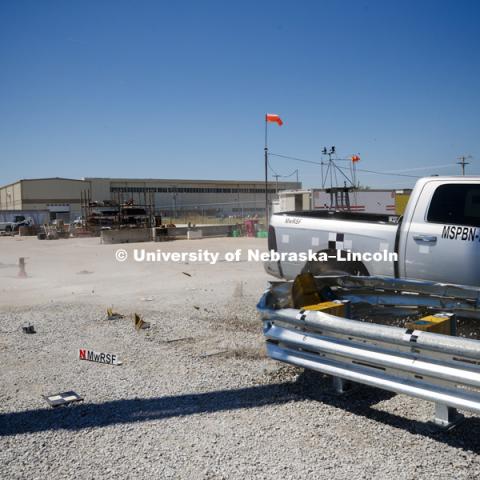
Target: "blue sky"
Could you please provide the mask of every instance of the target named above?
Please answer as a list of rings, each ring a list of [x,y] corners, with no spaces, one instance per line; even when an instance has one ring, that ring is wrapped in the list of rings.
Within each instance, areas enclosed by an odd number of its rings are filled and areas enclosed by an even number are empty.
[[[336,145],[339,156],[361,153],[360,168],[385,172],[454,164],[460,154],[473,155],[466,173],[480,174],[480,137],[478,116],[480,112],[480,2],[473,1],[247,1],[47,1],[2,0],[0,8],[0,185],[22,178],[58,176],[78,178],[86,176],[173,178],[262,179],[263,173],[264,112],[279,113],[286,124],[269,126],[270,151],[320,162],[322,146]],[[271,165],[280,174],[287,174],[298,168],[304,185],[319,186],[320,167],[272,156]],[[410,187],[414,178],[360,174],[362,185]],[[403,172],[410,175],[459,173],[458,165]]]

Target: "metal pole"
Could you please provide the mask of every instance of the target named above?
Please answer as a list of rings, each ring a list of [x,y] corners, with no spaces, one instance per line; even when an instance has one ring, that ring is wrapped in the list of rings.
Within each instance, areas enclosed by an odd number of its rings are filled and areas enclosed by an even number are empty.
[[[330,188],[333,188],[333,170],[331,156],[329,153],[329,160],[330,178]]]
[[[265,183],[265,207],[266,225],[270,224],[269,223],[269,216],[268,193],[268,139],[267,119],[265,115],[265,144],[264,151]]]
[[[469,164],[470,163],[465,161],[469,158],[473,158],[470,155],[468,156],[463,155],[463,156],[458,157],[460,161],[456,163],[462,166],[462,176],[465,176],[465,166]]]
[[[280,176],[279,174],[275,174],[274,176],[276,180],[276,194],[278,194],[278,179]]]

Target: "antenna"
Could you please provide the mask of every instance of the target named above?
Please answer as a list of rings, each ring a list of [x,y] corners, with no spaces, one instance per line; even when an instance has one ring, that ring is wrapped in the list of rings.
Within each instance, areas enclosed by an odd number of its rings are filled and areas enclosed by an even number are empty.
[[[322,155],[328,156],[328,162],[321,161],[322,186],[325,190],[325,192],[330,194],[330,208],[337,210],[350,210],[350,203],[349,192],[356,189],[355,172],[355,163],[360,160],[359,155],[354,155],[348,159],[336,157],[336,147],[331,145],[330,149],[323,147],[321,151]],[[348,161],[351,163],[350,168],[351,179],[346,175],[343,170],[349,170],[344,168],[340,168],[336,163],[338,161]],[[330,180],[330,188],[325,188],[325,185]],[[340,177],[340,183],[343,179],[343,186],[340,187],[338,173]],[[324,166],[326,166],[326,170],[324,173]]]
[[[329,150],[327,147],[323,147],[321,151],[322,155],[328,155],[328,162],[321,161],[322,187],[323,189],[328,180],[330,180],[330,188],[334,188],[334,178],[335,180],[335,187],[338,187],[338,180],[337,173],[347,181],[353,187],[355,187],[355,182],[345,174],[341,168],[336,165],[335,159],[332,158],[333,155],[338,160],[346,160],[344,159],[338,159],[336,156],[336,146],[331,146]],[[327,167],[324,173],[324,165]]]

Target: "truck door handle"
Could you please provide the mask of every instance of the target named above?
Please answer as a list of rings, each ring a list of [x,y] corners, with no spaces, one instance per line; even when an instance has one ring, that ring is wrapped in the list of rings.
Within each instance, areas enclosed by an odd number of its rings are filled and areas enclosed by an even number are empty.
[[[418,241],[428,243],[434,243],[437,241],[437,237],[436,236],[424,235],[417,235],[412,238],[416,241]]]

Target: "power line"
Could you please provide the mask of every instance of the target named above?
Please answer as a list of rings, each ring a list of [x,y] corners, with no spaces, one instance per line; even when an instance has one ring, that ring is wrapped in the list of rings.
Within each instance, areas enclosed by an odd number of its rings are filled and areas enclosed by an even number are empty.
[[[430,165],[421,167],[417,167],[408,169],[393,170],[390,172],[397,173],[406,172],[424,170],[435,168],[446,168],[451,167],[456,165],[455,163],[452,163],[448,164],[444,164]]]
[[[288,155],[277,154],[269,152],[269,155],[297,161],[306,163],[318,165],[322,165],[323,163],[324,162],[319,162],[303,159],[296,157],[286,156]]]
[[[284,178],[288,178],[291,177],[296,174],[298,175],[298,169],[295,170],[291,172],[291,173],[287,175],[283,175],[282,177]]]
[[[357,171],[362,172],[380,175],[389,176],[396,176],[412,178],[422,178],[418,176],[397,173],[389,172],[381,172],[370,170],[356,168]],[[322,166],[326,164],[325,162],[318,162],[314,161],[286,155],[273,153],[270,152],[269,155],[301,162],[311,164]],[[350,170],[345,167],[341,167],[337,166],[337,168],[345,170]],[[343,160],[345,159],[340,159]]]
[[[278,175],[278,173],[273,168],[271,165],[270,161],[269,160],[267,161],[268,167],[273,174],[274,175]]]
[[[277,172],[271,165],[269,159],[268,161],[268,166],[273,175],[273,176],[281,178],[289,178],[296,174],[297,178],[297,184],[298,182],[298,169],[292,171],[290,174],[286,175],[282,175]]]
[[[421,178],[421,176],[419,176],[404,174],[388,172],[381,172],[364,169],[357,168],[356,170],[359,172],[369,173],[374,174],[386,176],[395,176],[411,178]],[[346,167],[337,167],[343,169],[348,170]]]

